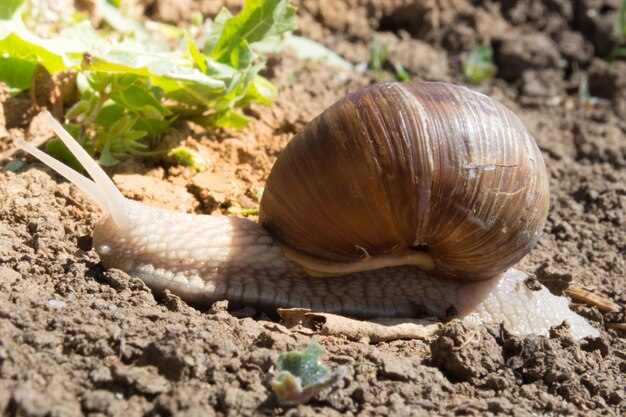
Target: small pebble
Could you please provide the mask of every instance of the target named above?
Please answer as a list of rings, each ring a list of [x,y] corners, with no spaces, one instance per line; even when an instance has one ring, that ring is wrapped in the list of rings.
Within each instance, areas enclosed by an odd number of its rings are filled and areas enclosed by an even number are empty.
[[[52,299],[48,301],[48,305],[50,308],[57,309],[62,309],[66,307],[66,303],[64,301],[56,299]]]

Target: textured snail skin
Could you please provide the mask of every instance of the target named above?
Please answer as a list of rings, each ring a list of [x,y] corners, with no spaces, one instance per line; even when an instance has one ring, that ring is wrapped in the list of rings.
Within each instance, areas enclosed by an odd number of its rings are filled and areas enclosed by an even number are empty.
[[[547,334],[550,327],[568,320],[574,338],[600,335],[584,319],[571,311],[566,298],[554,296],[545,287],[538,291],[530,290],[525,283],[527,275],[511,267],[502,277],[479,282],[444,280],[411,266],[401,266],[351,274],[346,276],[326,278],[311,278],[298,265],[286,258],[272,237],[256,223],[238,218],[189,215],[149,207],[127,199],[128,224],[121,230],[110,216],[103,217],[94,228],[94,246],[106,268],[117,268],[143,280],[156,292],[168,289],[190,303],[208,305],[216,300],[227,299],[235,305],[250,305],[270,309],[278,307],[302,307],[364,318],[381,317],[449,316],[452,306],[457,315],[475,323],[503,323],[515,334]]]

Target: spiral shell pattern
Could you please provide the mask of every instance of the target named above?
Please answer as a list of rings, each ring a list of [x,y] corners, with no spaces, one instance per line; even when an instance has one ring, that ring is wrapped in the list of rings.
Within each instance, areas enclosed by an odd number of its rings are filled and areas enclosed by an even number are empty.
[[[321,260],[349,263],[409,249],[427,252],[435,261],[434,273],[447,278],[477,280],[490,278],[502,273],[522,258],[538,241],[546,219],[549,202],[548,178],[542,156],[534,140],[520,120],[506,107],[486,96],[463,87],[443,83],[410,82],[383,84],[360,90],[338,101],[299,131],[279,156],[268,179],[261,203],[260,223],[282,244],[296,251]]]

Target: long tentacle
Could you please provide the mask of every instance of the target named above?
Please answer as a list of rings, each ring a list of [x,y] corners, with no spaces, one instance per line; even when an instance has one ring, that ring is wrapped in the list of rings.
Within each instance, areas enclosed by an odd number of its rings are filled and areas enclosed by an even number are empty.
[[[16,139],[16,146],[28,152],[73,183],[89,196],[108,214],[113,218],[118,227],[122,227],[127,224],[128,220],[126,212],[126,199],[117,188],[113,182],[96,162],[47,110],[41,113],[50,126],[71,152],[92,177],[93,181],[77,173],[70,168],[29,144],[22,139]]]

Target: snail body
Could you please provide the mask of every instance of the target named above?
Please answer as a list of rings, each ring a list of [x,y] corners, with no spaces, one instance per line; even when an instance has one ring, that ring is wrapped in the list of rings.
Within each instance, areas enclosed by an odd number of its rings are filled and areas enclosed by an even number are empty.
[[[155,291],[168,289],[191,303],[206,304],[225,298],[237,305],[253,305],[265,308],[302,307],[360,317],[458,316],[474,322],[504,322],[513,333],[547,333],[550,327],[568,319],[575,338],[598,334],[597,330],[569,309],[567,299],[554,296],[544,288],[534,292],[524,283],[528,276],[512,267],[537,243],[547,216],[548,198],[547,175],[539,149],[520,121],[508,109],[487,97],[464,88],[441,83],[389,83],[361,90],[337,102],[301,130],[282,152],[270,174],[261,203],[260,223],[239,218],[189,215],[150,207],[125,199],[104,172],[50,115],[50,124],[95,181],[86,178],[21,140],[18,144],[81,188],[99,204],[105,214],[94,227],[93,242],[104,266],[122,270],[145,281]]]

